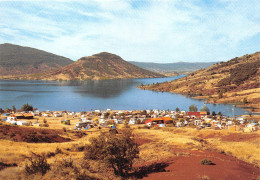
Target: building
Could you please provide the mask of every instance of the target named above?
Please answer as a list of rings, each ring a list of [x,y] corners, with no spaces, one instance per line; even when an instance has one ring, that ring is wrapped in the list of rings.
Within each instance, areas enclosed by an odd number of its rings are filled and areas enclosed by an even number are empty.
[[[161,117],[159,118],[153,118],[145,120],[145,124],[149,126],[154,125],[165,124],[169,124],[173,123],[173,119],[169,117]]]
[[[201,118],[201,113],[199,112],[187,112],[187,116],[189,116],[189,117],[194,119],[197,118]]]

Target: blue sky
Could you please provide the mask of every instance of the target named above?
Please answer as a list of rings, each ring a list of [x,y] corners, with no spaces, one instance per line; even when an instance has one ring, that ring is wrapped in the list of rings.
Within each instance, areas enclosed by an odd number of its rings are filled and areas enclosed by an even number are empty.
[[[260,51],[260,0],[189,0],[185,1],[179,0],[146,0],[135,1],[121,0],[95,0],[91,1],[85,0],[41,0],[43,1],[32,0],[8,1],[0,0],[0,44],[5,43],[10,43],[37,48],[76,60],[82,57],[105,51],[116,54],[129,61],[152,62],[165,63],[182,61],[195,62],[225,61],[235,57]]]

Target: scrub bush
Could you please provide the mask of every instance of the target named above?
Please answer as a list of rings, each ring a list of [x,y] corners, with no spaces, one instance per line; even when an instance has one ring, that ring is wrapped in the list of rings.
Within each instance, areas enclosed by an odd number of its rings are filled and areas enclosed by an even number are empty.
[[[38,173],[41,173],[43,176],[49,169],[50,171],[50,166],[47,162],[45,155],[41,155],[33,153],[33,155],[30,159],[29,157],[29,164],[26,164],[25,167],[25,171],[27,175]]]
[[[133,138],[132,131],[133,130],[127,129],[126,129],[122,131],[122,134],[109,133],[107,134],[102,133],[96,138],[91,138],[90,140],[90,144],[86,146],[85,157],[85,159],[97,160],[103,163],[107,166],[113,169],[115,175],[124,176],[128,174],[133,168],[133,160],[138,157],[139,152],[137,142],[136,144]]]

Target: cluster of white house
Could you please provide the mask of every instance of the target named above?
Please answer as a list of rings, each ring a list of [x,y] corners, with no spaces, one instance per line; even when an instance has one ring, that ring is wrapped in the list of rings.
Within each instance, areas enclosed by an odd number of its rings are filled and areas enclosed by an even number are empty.
[[[72,112],[64,111],[60,112],[56,111],[46,111],[42,112],[38,111],[30,112],[24,112],[17,114],[10,114],[6,113],[2,115],[7,118],[1,119],[9,123],[19,125],[30,125],[27,121],[18,119],[30,119],[35,116],[46,117],[53,117],[57,118],[62,117],[66,118],[71,117],[80,119],[76,124],[74,129],[79,129],[83,128],[87,129],[92,127],[95,125],[104,126],[118,124],[123,124],[123,123],[131,125],[138,124],[145,124],[148,126],[155,126],[159,127],[172,126],[180,127],[189,126],[199,128],[199,129],[204,128],[220,129],[241,130],[248,132],[259,130],[259,123],[251,119],[249,120],[242,116],[229,118],[221,115],[207,115],[210,113],[204,112],[187,112],[183,111],[175,112],[177,111],[155,110],[120,110],[116,111],[114,110],[108,109],[103,111],[97,110],[90,112]]]

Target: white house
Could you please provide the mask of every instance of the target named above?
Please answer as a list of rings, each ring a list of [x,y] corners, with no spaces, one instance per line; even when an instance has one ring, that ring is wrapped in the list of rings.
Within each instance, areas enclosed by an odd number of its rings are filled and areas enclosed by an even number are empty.
[[[20,126],[28,126],[30,124],[28,122],[24,121],[17,121],[16,124]]]
[[[7,117],[6,123],[7,122],[13,121],[17,119],[16,117],[9,117],[11,116]]]
[[[128,124],[132,125],[136,123],[135,120],[136,119],[131,118],[133,119],[130,119]]]
[[[41,115],[44,117],[49,117],[49,114],[45,113]]]
[[[56,113],[55,112],[54,117],[62,117],[62,115],[58,113]]]

